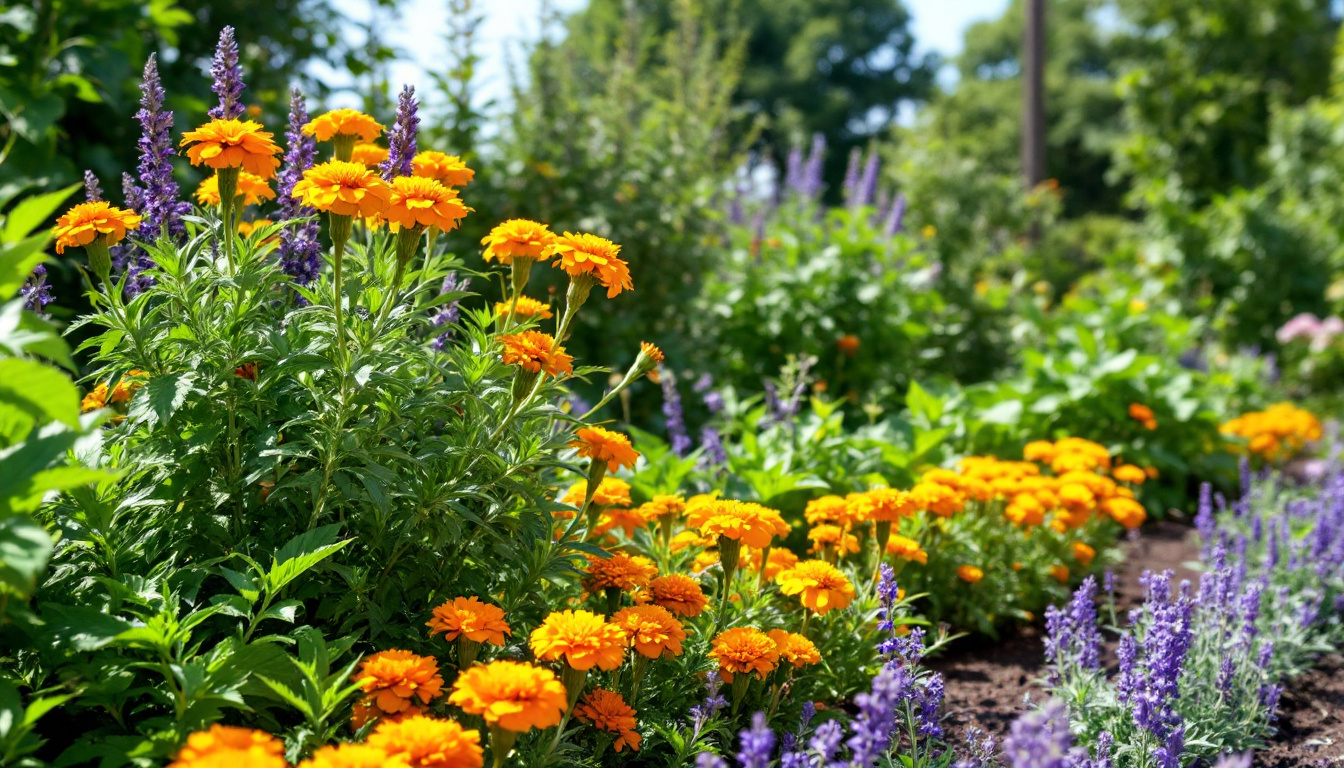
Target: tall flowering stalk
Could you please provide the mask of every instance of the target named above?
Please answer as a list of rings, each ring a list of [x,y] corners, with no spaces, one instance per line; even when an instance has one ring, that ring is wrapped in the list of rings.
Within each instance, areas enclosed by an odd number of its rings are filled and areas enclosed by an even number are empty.
[[[380,167],[384,179],[389,181],[400,176],[410,176],[414,174],[413,159],[418,151],[418,126],[420,122],[418,115],[418,102],[415,97],[415,88],[405,84],[400,95],[396,121],[389,133],[389,157]]]
[[[282,168],[277,181],[279,208],[277,216],[281,222],[298,222],[284,228],[280,234],[279,255],[281,269],[299,285],[306,286],[317,280],[322,262],[321,245],[318,239],[319,226],[316,209],[304,205],[293,194],[294,186],[302,179],[304,172],[313,166],[316,155],[316,140],[303,132],[303,127],[309,121],[305,97],[297,88],[292,90],[288,125],[285,136],[287,145]]]
[[[221,31],[212,63],[211,74],[213,79],[212,90],[220,99],[217,106],[209,110],[208,115],[213,119],[239,119],[245,114],[245,108],[241,101],[241,96],[245,86],[242,79],[234,27],[225,26]]]
[[[677,456],[683,457],[690,452],[693,444],[686,430],[681,398],[676,385],[676,376],[669,371],[664,370],[660,379],[663,397],[662,411],[664,415],[672,449]]]

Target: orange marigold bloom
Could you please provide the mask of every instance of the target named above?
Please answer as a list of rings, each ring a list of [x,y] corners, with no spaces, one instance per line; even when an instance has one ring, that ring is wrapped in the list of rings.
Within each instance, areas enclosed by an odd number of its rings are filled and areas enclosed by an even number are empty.
[[[801,561],[792,569],[782,572],[775,578],[781,587],[781,592],[786,595],[798,595],[804,607],[811,609],[819,615],[823,615],[834,609],[842,609],[849,605],[855,594],[854,586],[840,570],[830,563],[820,560]]]
[[[243,205],[258,205],[261,201],[275,199],[276,195],[267,180],[257,175],[246,172],[240,172],[238,176],[236,195],[244,198]],[[217,205],[221,204],[217,175],[211,175],[203,180],[198,187],[195,194],[199,204],[204,205]]]
[[[965,497],[956,489],[942,484],[931,482],[920,482],[910,492],[911,498],[918,509],[942,517],[950,517],[963,510],[965,503]]]
[[[1075,542],[1072,546],[1073,554],[1076,561],[1085,568],[1089,566],[1095,558],[1096,552],[1094,548],[1083,542]]]
[[[306,170],[302,178],[294,185],[293,197],[308,206],[318,210],[338,215],[365,218],[377,216],[388,209],[392,188],[377,174],[361,164],[336,160],[331,160]]]
[[[782,547],[772,547],[766,560],[764,578],[772,580],[780,573],[797,565],[800,558],[791,551]],[[761,556],[762,550],[758,549],[748,548],[742,555],[747,560],[746,567],[759,571],[761,567]]]
[[[1157,427],[1157,423],[1153,410],[1147,406],[1139,403],[1131,403],[1128,408],[1128,413],[1130,418],[1143,424],[1146,429],[1154,431]]]
[[[848,357],[854,357],[859,351],[861,344],[859,337],[852,334],[845,334],[838,339],[836,343],[837,348],[840,352]]]
[[[641,342],[641,352],[656,363],[662,363],[665,359],[664,354],[658,346],[648,342]]]
[[[977,566],[965,564],[958,567],[957,572],[958,578],[967,583],[974,584],[982,580],[984,576],[983,570]]]
[[[804,513],[806,521],[813,526],[819,523],[832,523],[846,527],[856,522],[851,511],[849,502],[843,497],[836,495],[826,495],[807,502]]]
[[[519,296],[516,303],[512,308],[514,317],[548,319],[553,317],[551,305],[526,296]],[[507,319],[510,315],[511,302],[500,302],[495,304],[496,315]]]
[[[535,728],[544,729],[558,724],[568,703],[565,687],[551,670],[525,663],[510,661],[496,661],[475,666],[461,673],[454,685],[448,701],[467,713],[482,716],[487,724],[520,733]]]
[[[401,757],[392,757],[383,749],[366,744],[350,743],[326,746],[316,750],[311,758],[299,763],[298,768],[406,768],[407,764]]]
[[[714,546],[716,542],[716,537],[712,535],[705,536],[694,530],[680,532],[673,536],[670,545],[671,552],[676,553],[692,547],[704,548]]]
[[[474,170],[468,168],[462,158],[435,151],[423,151],[416,154],[412,160],[414,176],[430,178],[450,187],[460,188],[472,182],[474,178]]]
[[[607,558],[589,556],[588,576],[584,583],[585,589],[591,592],[606,589],[617,589],[623,591],[631,591],[637,588],[647,586],[657,574],[657,568],[649,558],[640,555],[632,556],[623,552],[618,552]]]
[[[533,373],[543,373],[553,376],[571,373],[573,358],[565,353],[563,346],[559,346],[551,335],[535,330],[527,330],[514,334],[503,335],[498,338],[504,347],[502,362],[507,365],[518,365]]]
[[[779,653],[780,661],[790,663],[796,668],[820,663],[821,659],[820,653],[813,642],[805,636],[797,633],[792,633],[782,629],[774,629],[767,632],[768,636],[777,646]]]
[[[895,557],[920,563],[927,564],[929,554],[913,539],[898,535],[892,535],[887,542],[886,553]]]
[[[654,495],[652,500],[640,506],[639,511],[646,522],[652,523],[668,517],[678,517],[685,511],[686,503],[684,498],[679,495],[660,495]]]
[[[576,449],[580,458],[587,458],[597,461],[605,461],[609,472],[614,472],[622,467],[633,468],[639,456],[638,452],[634,450],[628,437],[622,434],[600,427],[585,427],[579,429],[576,434],[578,439],[570,443],[569,447]]]
[[[132,211],[114,207],[103,201],[79,203],[59,217],[53,231],[56,241],[57,254],[63,254],[67,247],[84,247],[100,237],[109,246],[119,242],[124,239],[128,230],[135,230],[140,226],[141,217]]]
[[[81,413],[88,413],[106,407],[109,393],[106,383],[99,383],[88,393],[82,398],[81,409]]]
[[[638,751],[641,740],[640,734],[635,730],[637,726],[636,711],[628,705],[619,693],[597,688],[590,692],[576,707],[575,715],[579,720],[590,723],[599,730],[607,731],[619,735],[614,744],[614,751],[619,752],[627,746],[633,751]]]
[[[389,150],[376,144],[370,143],[358,143],[353,148],[350,161],[356,163],[364,165],[372,170],[389,159]]]
[[[432,179],[415,176],[403,176],[392,179],[388,206],[382,217],[402,228],[411,229],[419,226],[428,227],[432,226],[446,232],[458,228],[461,219],[475,209],[465,206],[454,190]]]
[[[712,640],[712,649],[708,655],[718,661],[720,678],[731,684],[737,674],[755,674],[762,680],[777,667],[780,655],[778,646],[768,635],[758,629],[750,627],[738,627],[723,631]]]
[[[1067,584],[1069,580],[1070,574],[1068,567],[1062,564],[1056,564],[1050,568],[1050,573],[1052,577],[1062,584]]]
[[[675,657],[682,654],[682,642],[687,638],[680,622],[665,608],[659,605],[637,605],[623,609],[612,615],[611,623],[619,627],[628,639],[629,644],[641,655],[651,659],[656,659],[663,656]]]
[[[1127,529],[1135,529],[1142,525],[1146,518],[1146,511],[1142,504],[1130,498],[1118,496],[1102,501],[1101,508],[1103,512]]]
[[[546,255],[556,257],[553,266],[559,266],[572,278],[590,275],[606,288],[608,298],[614,298],[623,290],[632,290],[633,286],[627,263],[619,258],[620,246],[592,234],[564,232],[547,248]]]
[[[860,521],[887,522],[898,522],[901,518],[912,516],[917,510],[915,501],[908,492],[890,488],[875,488],[859,494],[851,494],[848,500],[851,516]]]
[[[585,671],[595,666],[604,671],[614,670],[620,665],[624,656],[625,636],[620,628],[607,622],[602,616],[586,611],[567,610],[560,612],[552,612],[530,635],[530,645],[535,657],[542,661],[554,661],[563,658],[572,669]]]
[[[640,511],[615,507],[603,509],[597,524],[594,528],[593,535],[600,536],[620,527],[628,538],[633,538],[636,529],[644,527],[649,523]]]
[[[245,237],[251,236],[255,231],[273,224],[273,220],[262,218],[251,221],[240,221],[238,224],[238,233]]]
[[[371,116],[354,109],[343,108],[329,111],[311,120],[302,128],[302,132],[321,141],[329,141],[337,135],[353,136],[365,143],[371,142],[382,134],[384,126],[375,121]]]
[[[421,704],[427,704],[441,694],[443,680],[439,673],[438,665],[433,657],[420,656],[409,651],[393,649],[379,652],[365,658],[354,681],[383,714],[395,715],[414,705],[417,698]]]
[[[674,616],[692,618],[701,614],[707,605],[708,601],[699,582],[695,579],[684,574],[670,574],[653,579],[646,588],[636,594],[636,601],[640,603],[652,603],[666,609]]]
[[[384,750],[391,757],[400,759],[412,768],[483,768],[483,754],[478,730],[465,729],[455,721],[415,715],[396,722],[381,721],[368,738],[368,744]]]
[[[1056,455],[1056,449],[1053,442],[1041,440],[1028,443],[1024,448],[1023,455],[1025,460],[1030,461],[1038,461],[1044,463],[1048,463],[1052,462]]]
[[[216,119],[184,134],[179,146],[186,147],[191,165],[206,165],[215,169],[238,168],[266,179],[273,178],[280,161],[276,156],[282,151],[274,142],[272,133],[264,131],[259,123],[232,119]]]
[[[1045,507],[1036,496],[1026,493],[1022,493],[1014,496],[1012,500],[1005,509],[1004,514],[1009,520],[1018,525],[1028,527],[1043,524],[1045,517]]]
[[[1070,482],[1061,486],[1058,492],[1058,496],[1065,509],[1072,513],[1079,514],[1091,511],[1096,506],[1096,495],[1085,485]]]
[[[600,482],[591,502],[598,507],[629,507],[632,503],[630,494],[632,489],[629,483],[618,478],[606,477]],[[578,507],[583,503],[587,490],[587,481],[579,481],[570,487],[561,499],[562,503]]]
[[[776,536],[782,537],[788,534],[789,528],[778,511],[750,502],[712,500],[705,504],[688,505],[686,520],[688,527],[698,529],[702,535],[711,535],[741,541],[743,545],[760,549],[770,546],[772,539]]]
[[[505,642],[504,636],[512,634],[503,609],[474,597],[458,597],[444,603],[433,610],[433,618],[425,624],[431,628],[430,637],[442,632],[446,641],[452,641],[463,635],[472,642],[488,642],[497,646],[503,646]]]
[[[286,768],[283,743],[267,733],[257,730],[230,726],[212,725],[208,730],[192,733],[168,768]]]
[[[1125,482],[1137,485],[1141,485],[1148,479],[1147,474],[1143,469],[1134,465],[1126,464],[1115,467],[1112,471],[1112,475],[1114,479],[1121,482]]]
[[[828,547],[835,547],[840,555],[859,552],[860,548],[857,537],[836,525],[823,524],[812,527],[808,532],[808,539],[814,543],[810,553],[817,553]]]
[[[547,225],[526,219],[510,219],[496,226],[482,239],[481,244],[485,246],[484,257],[486,261],[495,260],[504,265],[510,265],[514,258],[539,259],[546,255],[546,250],[555,240],[555,236]]]

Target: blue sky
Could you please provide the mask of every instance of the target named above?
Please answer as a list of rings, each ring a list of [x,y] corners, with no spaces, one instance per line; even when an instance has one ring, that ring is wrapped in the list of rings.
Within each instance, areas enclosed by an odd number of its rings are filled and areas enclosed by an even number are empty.
[[[507,94],[510,55],[517,61],[521,42],[536,38],[539,29],[538,14],[542,0],[478,0],[478,6],[486,16],[480,32],[480,52],[483,58],[480,70],[479,90],[483,98],[501,98]],[[384,26],[389,42],[405,51],[406,59],[397,63],[391,72],[393,82],[423,83],[427,91],[429,83],[423,72],[442,55],[444,0],[403,0],[399,3],[400,23]],[[963,30],[973,22],[996,17],[1006,8],[1009,0],[904,0],[914,19],[914,33],[920,49],[953,55],[960,49]],[[336,0],[339,7],[357,17],[367,17],[369,5],[367,0]],[[561,10],[573,10],[583,6],[586,0],[551,0],[552,7]]]

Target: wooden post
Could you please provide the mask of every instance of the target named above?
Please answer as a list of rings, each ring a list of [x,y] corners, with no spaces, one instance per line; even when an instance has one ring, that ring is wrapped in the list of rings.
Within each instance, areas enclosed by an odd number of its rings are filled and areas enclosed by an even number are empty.
[[[1044,80],[1046,53],[1045,28],[1045,0],[1025,0],[1025,22],[1022,60],[1023,94],[1022,150],[1022,171],[1025,184],[1030,189],[1046,180],[1046,126]]]

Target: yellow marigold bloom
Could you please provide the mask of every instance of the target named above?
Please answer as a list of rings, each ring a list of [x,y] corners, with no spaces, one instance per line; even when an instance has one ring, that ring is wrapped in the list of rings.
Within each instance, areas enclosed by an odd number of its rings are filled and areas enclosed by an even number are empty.
[[[519,296],[516,304],[513,308],[513,317],[548,319],[553,317],[551,305],[526,296]],[[500,302],[495,304],[495,310],[497,315],[503,318],[510,318],[510,302]]]
[[[624,656],[625,636],[620,628],[607,622],[602,616],[586,611],[567,610],[560,612],[552,612],[530,635],[530,645],[535,657],[542,661],[555,661],[563,658],[572,669],[586,671],[595,666],[604,671],[614,670],[620,665]]]
[[[653,523],[665,518],[677,518],[685,511],[686,501],[681,495],[655,495],[651,501],[640,506],[638,510],[647,523]]]
[[[942,517],[950,517],[962,511],[965,504],[965,497],[957,490],[949,486],[931,482],[919,482],[910,492],[910,496],[917,509]]]
[[[1102,466],[1100,459],[1092,454],[1065,452],[1058,454],[1051,463],[1051,469],[1058,475],[1068,474],[1072,472],[1091,472]]]
[[[416,154],[412,160],[414,176],[430,178],[450,187],[460,188],[472,182],[474,178],[474,170],[468,168],[462,158],[435,151],[423,151]]]
[[[1078,483],[1066,483],[1060,487],[1058,495],[1063,507],[1071,513],[1085,513],[1091,511],[1096,506],[1096,495],[1087,487]]]
[[[632,556],[623,552],[618,552],[607,558],[589,556],[588,575],[584,582],[584,588],[590,592],[607,589],[615,589],[628,592],[648,585],[657,574],[657,568],[649,558],[639,555]]]
[[[1028,443],[1025,447],[1023,453],[1024,459],[1028,461],[1038,461],[1044,463],[1051,463],[1056,455],[1056,449],[1053,442],[1040,440]]]
[[[777,667],[780,655],[778,646],[766,633],[751,627],[738,627],[723,631],[712,640],[712,649],[708,655],[718,661],[720,678],[731,684],[737,674],[755,674],[762,680]]]
[[[646,356],[656,363],[662,363],[665,359],[664,354],[660,348],[651,343],[641,341],[641,352]]]
[[[127,375],[121,378],[112,390],[109,401],[114,404],[126,404],[144,384],[143,380],[147,375],[142,371],[133,368]]]
[[[636,593],[636,602],[641,603],[650,603],[665,608],[674,616],[692,618],[701,614],[707,605],[708,601],[699,582],[692,577],[682,574],[670,574],[653,579],[646,588]]]
[[[851,516],[857,521],[888,522],[898,522],[901,518],[912,516],[917,510],[914,500],[908,492],[890,488],[875,488],[859,494],[852,494],[848,500]]]
[[[1118,496],[1106,500],[1100,505],[1103,512],[1127,529],[1135,529],[1142,525],[1146,518],[1146,511],[1142,505],[1133,499]]]
[[[849,605],[855,594],[854,586],[846,576],[832,564],[821,560],[801,561],[793,568],[779,574],[776,579],[785,595],[798,595],[804,607],[811,609],[819,615],[824,615],[834,609],[842,609]]]
[[[267,733],[257,730],[230,726],[212,725],[209,729],[191,734],[168,768],[286,768],[283,743]]]
[[[298,768],[407,768],[407,763],[399,756],[394,758],[381,748],[359,743],[342,743],[344,744],[326,746],[316,750],[311,758],[298,764]]]
[[[607,288],[607,298],[614,298],[623,290],[632,290],[633,286],[627,263],[619,258],[620,246],[592,234],[564,232],[547,248],[546,255],[556,257],[553,266],[559,266],[572,278],[590,275]]]
[[[624,608],[613,615],[610,622],[621,629],[636,652],[645,657],[655,659],[665,656],[674,657],[682,655],[682,643],[687,637],[681,624],[669,610],[659,605],[652,604]]]
[[[262,218],[251,221],[240,221],[238,224],[238,233],[244,237],[248,237],[258,230],[273,224],[273,220]]]
[[[591,502],[598,507],[629,507],[632,503],[630,494],[631,488],[629,483],[618,478],[606,477],[600,482]],[[587,490],[587,481],[579,481],[570,487],[561,499],[562,503],[574,506],[579,506],[583,503]]]
[[[383,713],[390,715],[397,714],[416,704],[417,698],[421,704],[427,704],[442,693],[443,680],[439,673],[438,665],[433,657],[420,656],[409,651],[393,649],[376,653],[364,659],[354,680],[372,703]]]
[[[506,635],[511,635],[511,629],[505,618],[504,609],[473,597],[458,597],[444,603],[433,610],[433,617],[426,625],[431,629],[430,637],[442,632],[446,640],[451,642],[461,635],[474,642],[488,642],[497,646],[504,646]]]
[[[264,131],[259,123],[232,119],[216,119],[184,134],[179,146],[186,147],[191,165],[205,165],[215,169],[238,168],[265,179],[273,178],[280,161],[276,156],[282,151],[274,142],[272,133]]]
[[[1028,527],[1040,525],[1045,521],[1045,508],[1038,498],[1032,494],[1022,493],[1015,496],[1005,509],[1004,514],[1011,521],[1020,526]]]
[[[254,174],[246,172],[240,172],[238,176],[236,195],[244,198],[243,205],[256,205],[262,201],[275,199],[276,195],[267,180]],[[219,180],[217,175],[211,175],[203,180],[198,187],[195,194],[199,204],[218,206],[221,202],[218,184]]]
[[[633,538],[635,529],[646,527],[648,521],[639,510],[626,509],[618,507],[610,507],[603,510],[593,531],[595,536],[600,536],[620,527],[628,538]]]
[[[408,229],[433,226],[445,232],[454,230],[472,208],[465,206],[454,190],[434,180],[417,176],[403,176],[392,179],[387,210],[381,214],[384,219],[400,227]]]
[[[83,247],[100,238],[109,246],[117,243],[124,239],[128,230],[135,230],[140,226],[141,217],[131,211],[114,207],[103,201],[79,203],[59,217],[53,231],[56,241],[57,254],[63,254],[67,247]]]
[[[368,218],[381,214],[388,209],[392,188],[376,173],[357,163],[333,160],[315,166],[305,171],[302,178],[294,186],[293,197],[309,207],[338,215]]]
[[[691,569],[692,573],[698,574],[702,573],[709,568],[719,563],[720,559],[718,552],[701,552],[696,555],[691,564]]]
[[[1319,420],[1311,413],[1287,403],[1279,403],[1263,411],[1247,413],[1220,426],[1220,433],[1247,441],[1244,449],[1270,462],[1291,458],[1305,448],[1308,443],[1319,440],[1323,435],[1323,428]]]
[[[849,502],[843,497],[836,495],[826,495],[808,501],[804,513],[805,519],[809,524],[830,523],[847,527],[856,521],[852,515]]]
[[[81,413],[88,413],[106,407],[109,393],[106,383],[99,383],[88,393],[82,398],[81,409]]]
[[[483,768],[483,754],[479,731],[464,729],[457,721],[420,716],[406,718],[396,722],[384,721],[378,724],[368,738],[368,745],[385,750],[391,757],[400,759],[412,768]]]
[[[1052,577],[1062,584],[1067,584],[1070,577],[1070,573],[1067,566],[1060,564],[1056,564],[1050,568],[1050,573]]]
[[[372,170],[389,160],[389,150],[376,144],[370,143],[358,143],[353,148],[350,162],[361,164]]]
[[[786,631],[782,629],[773,629],[766,634],[776,644],[781,662],[787,662],[797,668],[820,663],[821,659],[820,653],[813,642],[803,635]]]
[[[527,330],[519,333],[499,336],[499,340],[504,347],[502,362],[507,365],[518,365],[533,373],[543,373],[553,376],[571,373],[573,358],[565,353],[563,346],[559,346],[551,335],[535,330]]]
[[[974,584],[982,580],[985,574],[982,569],[973,565],[965,564],[958,567],[957,572],[958,578],[967,583]]]
[[[621,694],[598,688],[590,692],[576,707],[575,715],[579,720],[592,724],[596,729],[610,732],[618,735],[614,745],[614,751],[619,752],[627,746],[633,751],[638,751],[641,740],[640,734],[635,730],[637,726],[636,711],[626,703]]]
[[[860,549],[857,537],[836,525],[823,524],[812,527],[807,534],[813,545],[809,553],[816,554],[828,548],[835,548],[841,556],[852,553],[857,553]]]
[[[1147,474],[1143,469],[1134,465],[1125,464],[1115,467],[1112,471],[1113,478],[1118,481],[1139,485],[1143,484],[1147,479]]]
[[[927,565],[928,557],[927,551],[923,550],[917,541],[900,535],[892,535],[887,542],[886,553],[898,558],[916,562]]]
[[[799,563],[799,557],[789,550],[781,547],[772,547],[769,552],[765,565],[764,577],[772,581],[783,571],[791,569]],[[743,555],[748,559],[747,567],[759,571],[761,567],[761,549],[749,548]]]
[[[352,136],[365,143],[373,141],[382,134],[384,127],[368,115],[353,109],[344,108],[329,111],[311,120],[302,129],[303,133],[313,137],[319,141],[329,141],[334,137],[339,135]]]
[[[495,260],[504,265],[510,265],[514,258],[539,259],[544,257],[547,248],[555,241],[555,236],[547,225],[524,219],[510,219],[494,227],[489,234],[482,239],[481,244],[485,246],[484,257],[486,261]]]
[[[1089,545],[1083,542],[1075,542],[1072,546],[1073,554],[1076,561],[1084,568],[1088,567],[1094,560],[1096,553],[1095,549]]]
[[[783,537],[789,533],[789,526],[783,520],[779,512],[754,503],[735,501],[715,501],[700,505],[688,505],[686,521],[688,527],[698,529],[702,535],[712,535],[722,538],[740,540],[743,545],[760,549],[768,547],[775,536]]]
[[[482,716],[488,725],[520,733],[534,728],[543,729],[559,724],[568,702],[565,687],[551,670],[524,663],[509,661],[496,661],[475,666],[461,673],[448,700],[469,714]]]
[[[638,452],[634,450],[628,437],[622,434],[600,427],[585,427],[579,429],[576,434],[578,439],[570,443],[569,447],[576,449],[579,457],[606,462],[608,471],[614,472],[622,467],[633,468],[639,456]]]
[[[712,535],[706,536],[701,534],[697,531],[690,530],[677,533],[671,540],[670,547],[673,554],[692,547],[704,548],[713,546],[716,542],[716,537]]]

